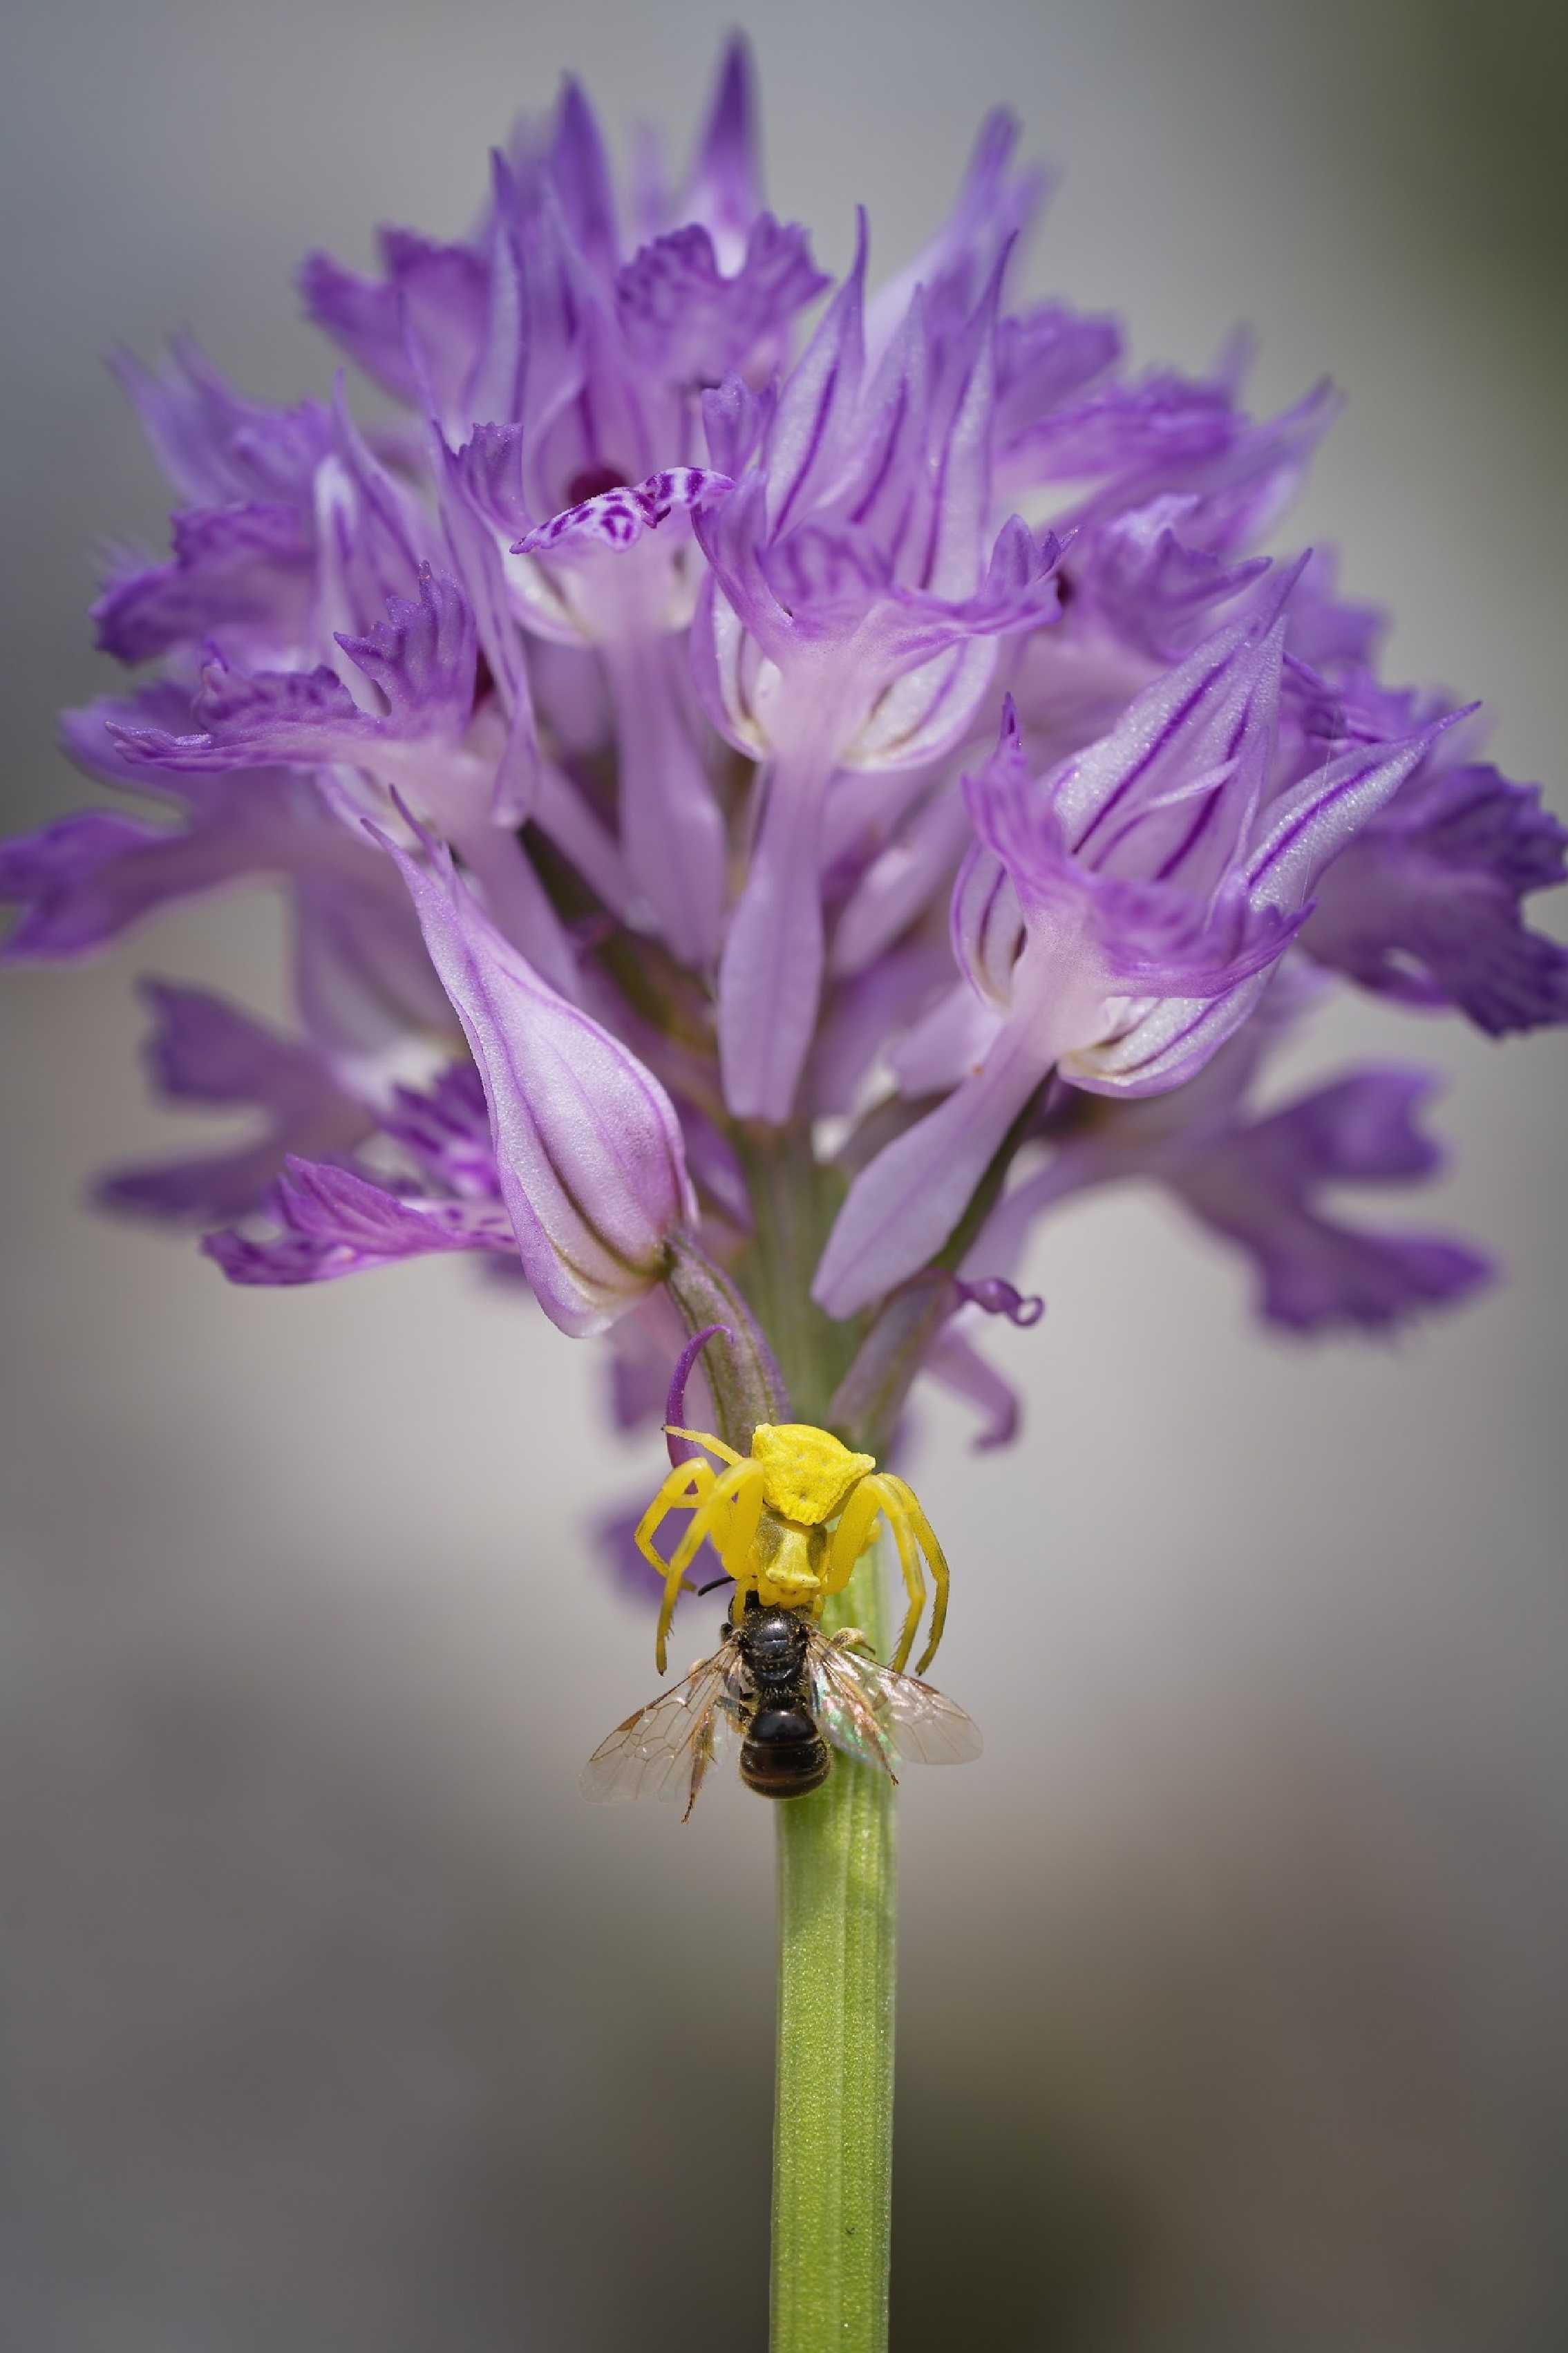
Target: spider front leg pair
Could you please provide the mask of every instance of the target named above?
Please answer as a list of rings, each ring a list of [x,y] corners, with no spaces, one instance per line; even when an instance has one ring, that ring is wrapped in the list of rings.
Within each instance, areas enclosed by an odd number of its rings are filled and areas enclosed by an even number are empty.
[[[676,1601],[689,1569],[705,1538],[711,1541],[726,1573],[740,1586],[738,1569],[750,1556],[763,1508],[763,1490],[754,1465],[712,1437],[689,1433],[724,1462],[721,1473],[698,1456],[672,1468],[635,1530],[635,1545],[664,1578],[664,1592],[657,1630],[656,1658],[659,1674],[666,1672],[668,1635]],[[692,1520],[668,1561],[654,1547],[653,1536],[667,1516],[675,1510],[690,1510]]]
[[[758,1425],[748,1454],[743,1457],[712,1434],[669,1426],[668,1434],[700,1445],[722,1468],[693,1457],[671,1471],[637,1528],[637,1546],[665,1580],[655,1655],[664,1672],[669,1626],[679,1591],[703,1540],[710,1540],[736,1588],[736,1605],[751,1591],[764,1607],[808,1609],[816,1619],[828,1597],[843,1590],[884,1517],[891,1529],[909,1601],[892,1665],[902,1672],[913,1643],[924,1602],[928,1570],[933,1593],[930,1637],[918,1672],[924,1673],[941,1638],[947,1608],[948,1571],[944,1556],[920,1504],[905,1482],[814,1425]],[[652,1537],[673,1510],[690,1510],[693,1518],[668,1562],[655,1549]]]

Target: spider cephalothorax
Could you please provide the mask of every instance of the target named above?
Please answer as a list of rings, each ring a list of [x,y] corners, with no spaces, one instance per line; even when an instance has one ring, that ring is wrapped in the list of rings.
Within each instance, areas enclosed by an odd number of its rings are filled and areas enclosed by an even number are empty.
[[[712,1434],[668,1426],[668,1436],[700,1445],[724,1467],[718,1470],[698,1456],[679,1463],[667,1477],[637,1528],[636,1544],[666,1580],[656,1645],[659,1672],[665,1671],[669,1624],[682,1582],[704,1539],[710,1541],[735,1588],[736,1610],[750,1592],[766,1608],[803,1609],[817,1618],[827,1596],[842,1591],[884,1516],[892,1532],[910,1601],[892,1664],[901,1672],[909,1657],[925,1599],[928,1569],[933,1594],[930,1635],[918,1672],[923,1673],[939,1643],[947,1607],[948,1565],[919,1501],[902,1479],[877,1469],[873,1456],[850,1451],[829,1432],[807,1424],[762,1424],[752,1433],[750,1455],[742,1456]],[[668,1563],[654,1547],[653,1535],[669,1512],[685,1509],[693,1516]]]

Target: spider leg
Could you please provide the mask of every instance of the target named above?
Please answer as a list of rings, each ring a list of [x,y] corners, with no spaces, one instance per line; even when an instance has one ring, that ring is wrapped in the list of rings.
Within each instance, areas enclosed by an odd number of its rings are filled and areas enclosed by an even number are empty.
[[[705,1537],[712,1534],[721,1559],[723,1538],[715,1531],[715,1524],[753,1466],[742,1461],[717,1476],[708,1470],[706,1487],[693,1512],[692,1520],[668,1564],[664,1594],[656,1637],[656,1660],[660,1675],[666,1672],[668,1636],[677,1597],[687,1570]]]
[[[902,1480],[891,1473],[884,1475],[884,1482],[901,1501],[931,1576],[933,1590],[932,1614],[926,1647],[914,1672],[922,1677],[935,1653],[943,1630],[949,1599],[949,1570],[944,1553],[917,1497]]]
[[[665,1434],[688,1440],[700,1445],[726,1463],[732,1465],[739,1463],[743,1458],[723,1441],[709,1433],[694,1430],[673,1425],[665,1425]]]
[[[868,1475],[858,1482],[848,1497],[833,1535],[823,1577],[823,1592],[832,1594],[843,1591],[856,1565],[870,1542],[878,1514],[886,1508],[879,1479]]]
[[[667,1475],[636,1528],[634,1542],[641,1554],[663,1578],[668,1565],[653,1546],[652,1536],[670,1511],[681,1508],[697,1509],[716,1477],[709,1463],[693,1460],[675,1467]]]
[[[686,1538],[703,1525],[706,1506],[717,1477],[708,1463],[695,1461],[676,1467],[668,1476],[636,1531],[635,1540],[639,1550],[659,1572],[664,1587],[656,1637],[656,1658],[659,1673],[665,1672],[668,1638],[677,1597],[684,1578],[686,1566],[697,1546],[686,1552]],[[652,1541],[654,1532],[668,1510],[686,1507],[694,1513],[691,1525],[668,1563],[657,1553]]]
[[[717,1485],[728,1489],[731,1506],[726,1529],[712,1538],[726,1570],[740,1587],[747,1581],[764,1501],[764,1482],[761,1466],[744,1457],[720,1476]]]
[[[916,1535],[904,1502],[910,1491],[889,1474],[879,1474],[876,1479],[882,1506],[891,1528],[909,1600],[900,1635],[889,1663],[897,1673],[904,1672],[925,1601],[925,1585],[916,1550]]]

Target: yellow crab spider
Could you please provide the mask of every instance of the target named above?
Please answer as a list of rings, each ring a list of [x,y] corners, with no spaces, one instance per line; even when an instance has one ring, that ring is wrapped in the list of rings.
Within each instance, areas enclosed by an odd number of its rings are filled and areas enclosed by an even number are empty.
[[[807,1609],[817,1619],[827,1597],[842,1591],[884,1516],[892,1533],[909,1601],[892,1666],[901,1672],[909,1658],[925,1600],[925,1569],[930,1573],[933,1600],[929,1639],[916,1672],[923,1675],[940,1642],[947,1609],[949,1576],[946,1559],[918,1499],[901,1478],[877,1470],[874,1457],[850,1451],[828,1432],[808,1424],[757,1425],[746,1457],[709,1433],[668,1425],[668,1434],[698,1444],[722,1467],[694,1457],[671,1470],[635,1531],[637,1548],[665,1579],[655,1651],[659,1672],[666,1671],[668,1639],[677,1596],[704,1538],[710,1541],[735,1588],[731,1613],[738,1620],[746,1595],[754,1592],[763,1607]],[[689,1510],[692,1519],[667,1563],[652,1539],[668,1514]]]

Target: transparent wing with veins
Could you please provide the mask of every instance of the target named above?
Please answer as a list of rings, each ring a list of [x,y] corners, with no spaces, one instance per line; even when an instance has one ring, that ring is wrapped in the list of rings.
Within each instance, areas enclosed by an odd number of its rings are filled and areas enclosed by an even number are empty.
[[[963,1707],[919,1678],[887,1668],[864,1652],[828,1641],[813,1631],[809,1641],[808,1666],[816,1720],[823,1736],[844,1753],[896,1778],[895,1763],[953,1764],[972,1760],[980,1755],[983,1744],[979,1729]]]
[[[628,1717],[598,1746],[582,1772],[581,1786],[586,1798],[597,1801],[651,1799],[684,1803],[684,1818],[689,1814],[708,1769],[721,1754],[746,1711],[737,1647],[728,1641],[720,1651],[697,1665],[684,1680]]]

